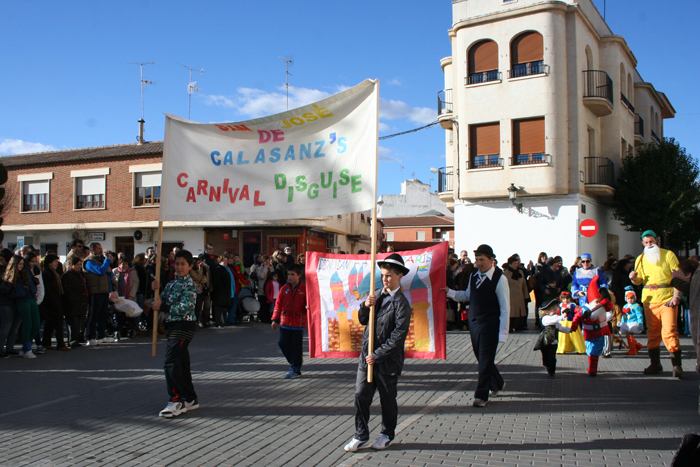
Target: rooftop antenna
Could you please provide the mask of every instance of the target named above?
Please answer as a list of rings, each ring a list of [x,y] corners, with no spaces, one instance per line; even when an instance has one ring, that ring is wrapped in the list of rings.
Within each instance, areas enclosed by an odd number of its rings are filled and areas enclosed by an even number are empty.
[[[156,85],[156,82],[152,81],[144,80],[143,73],[143,65],[154,65],[154,61],[149,62],[129,62],[129,64],[135,64],[140,66],[140,73],[141,95],[142,111],[142,115],[141,119],[144,120],[144,88],[146,84]]]
[[[289,110],[289,78],[292,74],[287,70],[289,70],[289,66],[293,64],[294,61],[293,58],[279,57],[277,57],[281,60],[285,62],[286,66],[286,84],[285,82],[286,90],[287,110]]]
[[[188,121],[190,118],[191,100],[191,96],[193,92],[198,92],[201,90],[195,87],[196,81],[192,81],[192,70],[199,71],[201,75],[204,73],[203,68],[199,70],[188,66],[183,64],[177,63],[184,67],[189,69],[189,83],[187,88],[188,94]]]

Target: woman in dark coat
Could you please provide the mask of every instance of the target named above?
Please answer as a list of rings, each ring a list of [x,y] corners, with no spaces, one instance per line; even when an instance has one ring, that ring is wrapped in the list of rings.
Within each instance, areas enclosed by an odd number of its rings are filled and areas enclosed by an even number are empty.
[[[223,255],[219,257],[219,263],[211,272],[213,283],[213,290],[211,293],[212,306],[214,318],[217,327],[223,327],[225,324],[224,320],[229,309],[233,304],[231,277],[227,268],[228,258]]]
[[[66,271],[61,277],[61,281],[64,292],[62,299],[63,310],[69,330],[68,341],[72,348],[80,347],[81,335],[81,329],[84,329],[89,303],[89,295],[86,282],[82,272],[81,266],[82,262],[81,258],[77,256],[73,256],[67,260],[65,267]]]
[[[622,259],[617,262],[617,266],[612,272],[611,279],[609,283],[609,290],[614,293],[617,303],[624,301],[624,290],[626,286],[635,286],[629,278],[630,271],[632,264],[628,259]]]
[[[64,317],[62,303],[63,288],[60,277],[57,270],[59,259],[57,255],[49,254],[44,258],[42,277],[44,283],[45,291],[44,299],[39,307],[42,314],[45,320],[42,343],[44,349],[54,349],[51,345],[52,336],[55,332],[57,344],[55,348],[58,350],[70,351],[70,347],[66,346],[64,339]]]

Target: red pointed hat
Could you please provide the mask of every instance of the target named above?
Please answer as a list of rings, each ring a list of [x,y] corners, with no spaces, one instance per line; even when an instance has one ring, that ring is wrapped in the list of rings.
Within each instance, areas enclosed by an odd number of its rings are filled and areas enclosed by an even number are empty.
[[[601,296],[598,285],[597,276],[590,281],[587,291],[587,302],[589,303],[596,299],[600,299]]]

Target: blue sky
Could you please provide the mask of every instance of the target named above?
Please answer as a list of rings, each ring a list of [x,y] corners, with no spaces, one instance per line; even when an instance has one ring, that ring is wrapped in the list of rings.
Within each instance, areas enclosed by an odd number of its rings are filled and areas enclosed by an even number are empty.
[[[381,79],[380,135],[386,135],[419,127],[436,120],[437,92],[444,87],[439,59],[451,54],[447,32],[451,25],[451,0],[432,0],[331,2],[327,0],[288,2],[266,0],[203,2],[129,0],[120,2],[54,1],[5,2],[0,17],[0,48],[4,88],[0,95],[0,155],[135,142],[141,111],[139,67],[129,62],[156,62],[144,67],[144,77],[157,83],[145,89],[146,140],[162,140],[165,112],[187,117],[189,71],[177,63],[204,69],[204,74],[192,73],[201,91],[192,96],[191,119],[198,121],[238,121],[286,110],[284,56],[295,59],[290,69],[290,108],[315,101],[368,78]],[[696,159],[700,154],[700,109],[697,23],[700,18],[695,2],[676,0],[671,2],[607,0],[606,17],[614,33],[624,36],[638,60],[641,76],[667,95],[679,114],[665,123],[665,135],[675,137]],[[444,131],[437,126],[380,142],[379,195],[399,193],[401,181],[414,176],[429,184],[431,167],[445,166]],[[602,13],[604,0],[594,0]]]

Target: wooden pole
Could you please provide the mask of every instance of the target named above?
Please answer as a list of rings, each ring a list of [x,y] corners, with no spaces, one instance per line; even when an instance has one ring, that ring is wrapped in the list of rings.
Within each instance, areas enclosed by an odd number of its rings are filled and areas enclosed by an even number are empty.
[[[375,177],[374,181],[375,191],[375,203],[372,212],[371,239],[371,261],[370,284],[370,296],[375,294],[376,267],[377,233],[377,198],[376,193],[378,185],[378,161],[379,145],[378,141],[379,125],[379,78],[376,81],[377,114],[376,127],[376,135],[377,139],[376,144]],[[368,355],[372,354],[374,348],[375,326],[375,306],[371,306],[370,309],[368,336],[369,334],[368,349]],[[373,383],[373,365],[369,364],[367,372],[367,383]]]
[[[158,225],[158,247],[156,250],[156,280],[160,288],[161,275],[161,271],[163,239],[163,222],[159,220]],[[158,321],[159,311],[152,310],[153,314],[152,345],[152,356],[155,357],[157,353],[158,325]],[[160,294],[159,289],[154,291],[154,304],[156,301],[160,302]]]

